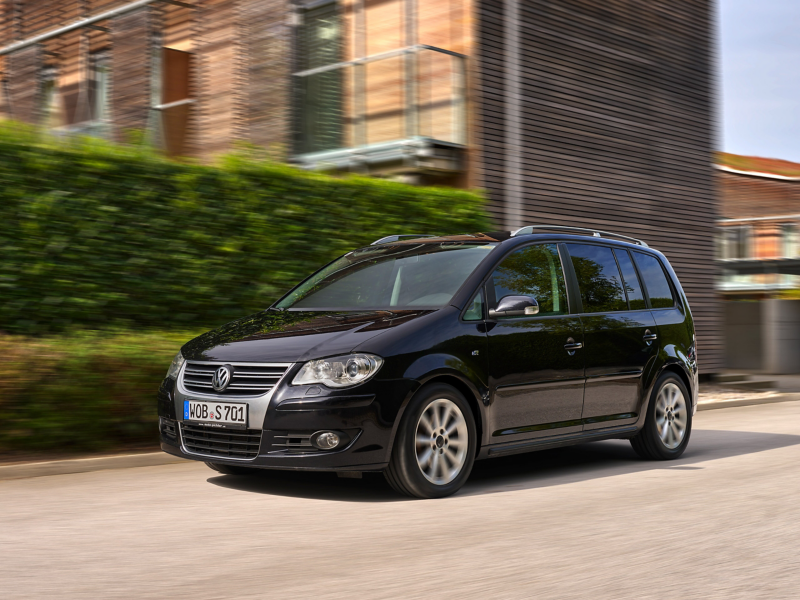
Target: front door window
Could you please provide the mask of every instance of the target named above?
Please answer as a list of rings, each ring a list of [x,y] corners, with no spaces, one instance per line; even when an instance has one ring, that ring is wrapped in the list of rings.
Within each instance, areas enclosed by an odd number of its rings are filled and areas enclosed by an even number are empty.
[[[539,316],[560,315],[568,313],[568,305],[562,267],[556,244],[541,244],[525,247],[515,251],[505,258],[492,276],[491,283],[494,294],[495,303],[506,296],[528,296],[534,298],[539,304]]]

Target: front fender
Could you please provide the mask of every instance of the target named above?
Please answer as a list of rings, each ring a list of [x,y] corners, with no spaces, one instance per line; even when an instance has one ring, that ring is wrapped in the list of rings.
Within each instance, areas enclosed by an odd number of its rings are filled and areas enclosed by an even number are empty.
[[[437,353],[420,357],[408,366],[403,376],[404,378],[413,379],[423,384],[441,375],[455,376],[471,389],[476,400],[480,402],[488,393],[488,388],[481,373],[473,365],[459,357],[451,354]]]
[[[451,378],[457,379],[465,389],[470,391],[472,398],[467,398],[468,402],[473,401],[479,412],[480,426],[485,420],[485,402],[488,397],[488,388],[480,373],[470,364],[457,356],[443,353],[420,356],[407,367],[403,375],[404,379],[413,380],[419,384],[404,400],[396,418],[392,431],[389,453],[395,441],[397,429],[412,398],[421,387],[428,383],[438,379]],[[479,439],[479,444],[483,441]]]

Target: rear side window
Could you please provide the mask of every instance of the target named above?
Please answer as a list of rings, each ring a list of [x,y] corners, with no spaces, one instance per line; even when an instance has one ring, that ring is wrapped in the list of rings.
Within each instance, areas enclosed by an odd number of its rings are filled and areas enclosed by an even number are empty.
[[[620,273],[612,249],[608,247],[580,244],[567,244],[580,289],[583,306],[583,312],[587,313],[621,311],[627,310],[628,306],[623,289]]]
[[[672,290],[660,261],[656,257],[638,252],[634,252],[636,262],[650,300],[651,308],[669,308],[674,306],[674,301]]]
[[[568,305],[562,267],[556,244],[541,244],[525,247],[514,251],[504,259],[495,271],[490,282],[494,289],[495,303],[507,295],[533,297],[539,304],[539,316],[568,314]]]
[[[627,295],[630,308],[633,310],[645,309],[646,305],[642,289],[631,258],[627,250],[615,249],[614,253],[616,257],[623,276],[623,281]]]

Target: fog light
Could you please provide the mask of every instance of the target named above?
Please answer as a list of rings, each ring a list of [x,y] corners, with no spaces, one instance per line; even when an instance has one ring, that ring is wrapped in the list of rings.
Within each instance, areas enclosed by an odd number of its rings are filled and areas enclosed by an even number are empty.
[[[312,446],[321,450],[332,450],[348,446],[352,439],[351,434],[344,431],[336,430],[321,430],[312,434],[309,439]]]
[[[330,432],[324,432],[315,437],[317,438],[313,441],[315,441],[318,448],[325,449],[332,449],[338,446],[340,442],[340,437],[336,433]]]

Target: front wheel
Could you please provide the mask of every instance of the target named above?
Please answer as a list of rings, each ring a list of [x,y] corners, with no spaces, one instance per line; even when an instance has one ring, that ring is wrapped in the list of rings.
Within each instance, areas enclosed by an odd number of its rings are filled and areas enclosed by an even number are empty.
[[[680,378],[672,373],[666,373],[659,378],[654,387],[648,407],[644,428],[630,440],[632,447],[641,458],[652,460],[669,460],[679,458],[687,447],[691,432],[692,421],[691,396]]]
[[[474,461],[477,442],[476,428],[473,413],[465,399],[456,389],[444,384],[435,384],[421,389],[414,397],[407,408],[400,424],[389,464],[385,472],[385,477],[392,487],[399,493],[420,498],[438,498],[453,494],[463,486],[470,474]]]

